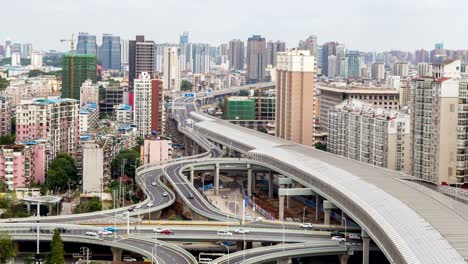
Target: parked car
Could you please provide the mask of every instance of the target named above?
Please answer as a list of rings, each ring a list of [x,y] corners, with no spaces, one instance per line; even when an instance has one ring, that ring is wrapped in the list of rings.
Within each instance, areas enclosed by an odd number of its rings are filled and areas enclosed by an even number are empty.
[[[217,235],[233,235],[233,233],[225,230],[219,230],[221,231],[217,231]]]
[[[313,227],[312,223],[302,223],[300,224],[301,228],[306,228],[304,229],[311,228]]]
[[[249,234],[250,232],[250,231],[245,229],[239,228],[241,229],[237,229],[233,232],[236,234]]]

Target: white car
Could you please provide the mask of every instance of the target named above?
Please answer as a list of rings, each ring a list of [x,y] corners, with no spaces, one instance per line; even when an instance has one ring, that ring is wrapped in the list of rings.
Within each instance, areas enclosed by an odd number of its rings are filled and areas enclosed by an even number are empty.
[[[163,192],[162,196],[164,197],[168,197],[168,193],[167,192]]]
[[[124,257],[123,260],[125,262],[136,262],[137,260],[135,258],[129,257]]]
[[[154,204],[151,202],[150,201],[147,205],[147,207],[152,207]]]
[[[157,227],[159,228],[153,229],[153,232],[160,233],[162,232],[163,228]]]
[[[237,229],[233,232],[236,234],[249,234],[250,232],[249,230],[243,229]]]
[[[87,232],[86,231],[85,236],[95,237],[98,237],[99,235],[95,232]]]
[[[105,230],[102,230],[98,232],[98,234],[104,236],[108,235],[112,235],[113,233],[109,231]]]
[[[143,207],[139,204],[135,206],[135,209],[141,209]]]
[[[152,186],[156,186],[157,185],[156,182],[152,182],[151,184]]]
[[[361,236],[358,234],[350,233],[352,234],[349,234],[348,238],[354,240],[361,240]]]
[[[228,231],[222,230],[221,231],[217,231],[217,235],[233,235],[233,233]]]
[[[337,236],[335,236],[331,238],[331,240],[340,242],[344,242],[345,240],[345,238]]]
[[[313,228],[312,223],[302,223],[300,224],[301,228],[312,228],[312,226]]]

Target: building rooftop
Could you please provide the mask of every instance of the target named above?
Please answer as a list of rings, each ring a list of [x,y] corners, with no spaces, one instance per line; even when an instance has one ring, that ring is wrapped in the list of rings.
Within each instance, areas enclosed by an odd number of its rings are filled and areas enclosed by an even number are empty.
[[[396,89],[380,87],[366,86],[339,86],[324,84],[317,84],[317,88],[323,91],[327,91],[341,93],[363,94],[370,94],[368,93],[377,94],[399,94],[399,93]]]

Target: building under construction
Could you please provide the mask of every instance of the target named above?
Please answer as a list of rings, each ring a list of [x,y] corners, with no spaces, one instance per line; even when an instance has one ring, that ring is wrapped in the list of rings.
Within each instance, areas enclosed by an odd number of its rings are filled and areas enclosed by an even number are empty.
[[[97,75],[96,72],[96,55],[73,54],[75,55],[68,54],[64,54],[62,58],[62,98],[71,98],[75,99],[80,100],[80,89],[83,83],[88,79],[93,80],[91,81],[96,82]]]

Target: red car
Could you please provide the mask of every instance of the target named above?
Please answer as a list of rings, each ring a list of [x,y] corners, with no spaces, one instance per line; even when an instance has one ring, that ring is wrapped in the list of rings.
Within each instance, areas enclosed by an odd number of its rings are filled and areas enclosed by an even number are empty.
[[[174,232],[168,229],[165,229],[161,231],[160,234],[169,235],[173,235],[174,233]]]

